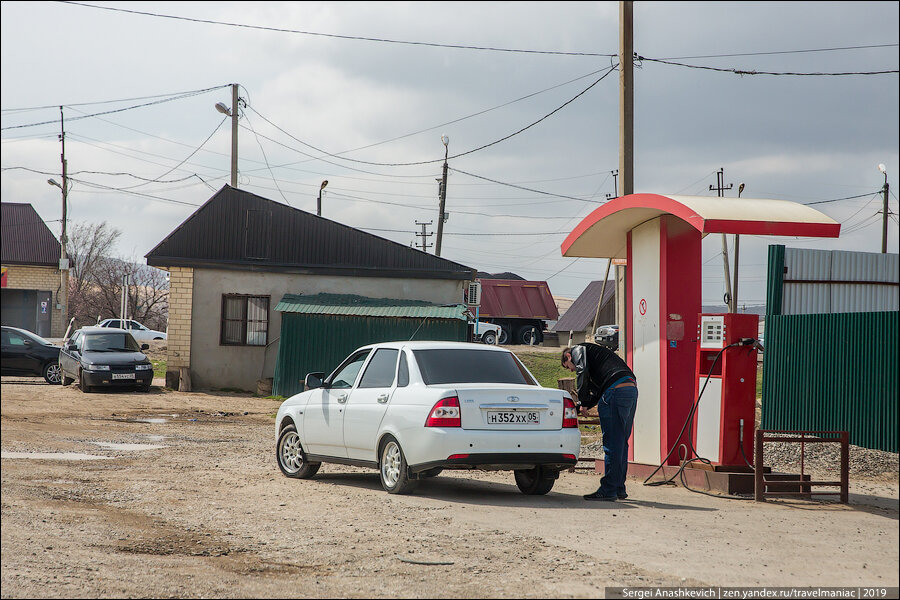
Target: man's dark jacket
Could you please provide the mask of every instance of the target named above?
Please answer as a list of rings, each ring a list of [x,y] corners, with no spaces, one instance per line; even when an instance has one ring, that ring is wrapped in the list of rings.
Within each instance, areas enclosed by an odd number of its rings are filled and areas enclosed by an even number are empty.
[[[571,353],[573,363],[576,370],[576,391],[579,401],[584,408],[591,408],[597,405],[604,392],[614,383],[624,377],[635,378],[634,373],[618,355],[606,348],[592,343],[584,343],[573,346]]]

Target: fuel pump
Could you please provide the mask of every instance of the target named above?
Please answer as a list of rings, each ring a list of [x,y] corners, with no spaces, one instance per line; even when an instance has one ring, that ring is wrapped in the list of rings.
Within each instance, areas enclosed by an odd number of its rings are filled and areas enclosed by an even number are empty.
[[[747,466],[746,457],[752,456],[755,426],[757,363],[759,345],[756,339],[758,332],[758,316],[753,314],[700,314],[699,319],[695,386],[695,398],[703,391],[703,396],[694,416],[692,441],[697,455],[719,466]]]

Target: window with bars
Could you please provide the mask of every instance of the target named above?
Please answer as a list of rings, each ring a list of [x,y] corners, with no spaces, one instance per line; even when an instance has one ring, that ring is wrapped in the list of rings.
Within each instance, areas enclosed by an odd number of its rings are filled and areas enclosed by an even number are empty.
[[[220,345],[229,345],[266,346],[268,337],[268,319],[270,296],[257,296],[230,294],[225,294],[222,298],[222,312]]]

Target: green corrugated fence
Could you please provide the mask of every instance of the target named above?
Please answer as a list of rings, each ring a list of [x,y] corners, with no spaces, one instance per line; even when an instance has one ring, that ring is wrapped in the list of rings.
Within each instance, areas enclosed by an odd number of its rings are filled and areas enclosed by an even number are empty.
[[[302,391],[304,377],[311,372],[322,372],[329,373],[356,348],[373,343],[409,340],[467,341],[467,321],[463,319],[431,318],[397,318],[393,317],[313,314],[282,312],[281,335],[273,385],[273,394],[287,397]]]
[[[762,429],[849,431],[851,444],[898,453],[898,349],[900,342],[897,311],[830,314],[788,315],[768,315],[766,321],[762,408]]]

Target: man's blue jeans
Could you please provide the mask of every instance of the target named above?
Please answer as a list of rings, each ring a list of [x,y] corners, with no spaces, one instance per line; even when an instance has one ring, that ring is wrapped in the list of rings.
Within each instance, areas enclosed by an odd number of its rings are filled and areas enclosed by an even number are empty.
[[[605,392],[597,406],[602,433],[602,439],[604,455],[605,473],[601,480],[599,492],[605,496],[623,496],[626,492],[625,484],[628,462],[628,441],[632,431],[638,395],[637,386],[625,386],[623,387],[612,387]]]

